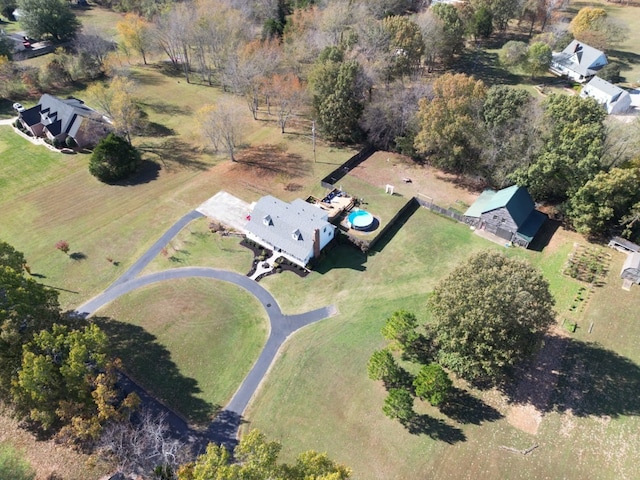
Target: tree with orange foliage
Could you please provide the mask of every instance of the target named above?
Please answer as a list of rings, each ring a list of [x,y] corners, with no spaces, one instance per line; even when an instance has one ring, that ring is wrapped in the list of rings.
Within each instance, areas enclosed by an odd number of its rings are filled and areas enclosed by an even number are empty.
[[[304,104],[306,93],[306,87],[296,75],[289,73],[283,75],[272,75],[271,86],[278,112],[278,120],[281,130],[284,135],[287,122]]]

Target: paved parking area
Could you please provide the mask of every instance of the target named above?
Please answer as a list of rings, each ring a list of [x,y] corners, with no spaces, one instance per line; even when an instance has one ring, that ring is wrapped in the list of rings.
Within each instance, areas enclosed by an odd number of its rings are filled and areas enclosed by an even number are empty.
[[[224,191],[221,191],[200,205],[196,210],[211,219],[219,222],[228,227],[243,233],[245,232],[244,226],[248,223],[247,217],[251,214],[251,204],[244,201]]]

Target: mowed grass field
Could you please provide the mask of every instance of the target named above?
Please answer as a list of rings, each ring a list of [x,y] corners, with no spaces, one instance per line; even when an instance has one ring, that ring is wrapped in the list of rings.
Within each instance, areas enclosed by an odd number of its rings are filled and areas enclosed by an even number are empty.
[[[127,372],[151,393],[191,422],[205,427],[219,409],[227,403],[253,365],[266,341],[269,329],[266,312],[253,296],[236,286],[215,280],[194,278],[158,283],[125,295],[99,311],[95,320],[109,335],[113,354],[122,359]]]
[[[215,88],[186,84],[149,66],[134,68],[134,75],[139,81],[139,94],[151,126],[148,136],[134,137],[134,143],[142,149],[144,161],[140,173],[129,182],[119,185],[104,185],[88,173],[89,155],[63,155],[32,144],[14,133],[10,126],[0,126],[0,212],[1,238],[24,252],[32,271],[40,276],[41,282],[59,290],[61,306],[71,309],[100,292],[119,276],[176,220],[222,189],[226,189],[247,201],[252,201],[269,192],[291,200],[302,191],[317,185],[316,180],[349,158],[354,151],[342,150],[317,142],[317,162],[313,161],[311,141],[302,135],[279,133],[275,121],[249,121],[250,113],[241,99],[235,99],[246,114],[247,147],[239,153],[240,162],[231,164],[224,156],[217,156],[203,147],[196,133],[193,113],[205,103],[213,102],[220,93]],[[56,250],[54,245],[60,240],[67,240],[76,260]],[[258,153],[270,149],[275,151],[272,159]],[[273,157],[284,162],[273,165]],[[81,99],[82,92],[75,93]]]
[[[633,451],[640,446],[638,434],[640,403],[632,393],[640,384],[637,351],[627,362],[611,350],[618,347],[616,340],[601,348],[583,342],[599,340],[597,336],[578,337],[566,360],[560,385],[535,436],[513,427],[506,418],[510,408],[507,397],[496,391],[482,392],[467,388],[480,401],[469,404],[466,414],[455,419],[417,401],[415,407],[423,420],[423,428],[414,434],[384,416],[381,410],[386,393],[381,385],[366,378],[366,364],[372,352],[385,344],[379,332],[387,316],[401,307],[415,312],[422,321],[429,321],[424,303],[435,282],[476,250],[488,248],[503,249],[475,236],[467,228],[421,209],[417,211],[380,251],[366,259],[349,247],[337,247],[326,269],[303,280],[284,275],[268,277],[263,281],[284,306],[317,306],[331,298],[341,314],[305,329],[290,340],[247,414],[247,429],[257,427],[285,444],[285,456],[307,448],[322,451],[353,468],[355,478],[399,479],[418,478],[504,478],[523,479],[566,478],[597,478],[634,478]],[[559,229],[556,239],[540,253],[520,249],[508,250],[509,254],[525,257],[542,268],[558,301],[559,314],[567,309],[580,284],[559,272],[571,249],[573,236]],[[603,290],[593,299],[612,321],[627,325],[634,317],[615,309],[617,299]],[[570,381],[576,374],[572,359],[583,362],[580,372],[584,377],[581,406],[572,411],[565,397],[577,395],[577,386]],[[500,447],[523,450],[534,445],[539,447],[525,458]],[[608,288],[619,289],[616,269],[612,268]],[[637,311],[640,304],[637,291],[626,297]],[[633,399],[624,399],[614,393],[616,386]],[[592,368],[598,375],[586,375]]]

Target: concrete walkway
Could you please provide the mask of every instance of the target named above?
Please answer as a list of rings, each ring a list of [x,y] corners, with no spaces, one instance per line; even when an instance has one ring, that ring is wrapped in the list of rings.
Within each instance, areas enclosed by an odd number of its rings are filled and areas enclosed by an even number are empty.
[[[223,444],[230,448],[235,445],[243,413],[274,361],[279,350],[288,337],[301,328],[328,317],[334,316],[338,312],[333,305],[296,315],[285,315],[274,297],[264,288],[255,281],[244,275],[229,271],[204,267],[185,267],[166,270],[139,277],[137,276],[174,236],[192,220],[203,215],[199,212],[192,211],[181,218],[144,254],[120,277],[102,293],[77,308],[75,312],[86,317],[92,315],[103,306],[125,294],[154,283],[175,279],[196,277],[214,279],[232,283],[244,289],[256,297],[268,314],[270,329],[269,337],[259,357],[227,406],[220,412],[207,430],[206,441],[212,441]],[[177,435],[184,436],[200,436],[189,429],[184,421],[173,412],[165,408],[168,414],[167,420]],[[154,411],[164,408],[131,380],[126,379],[129,390],[138,392],[145,404],[152,403]]]

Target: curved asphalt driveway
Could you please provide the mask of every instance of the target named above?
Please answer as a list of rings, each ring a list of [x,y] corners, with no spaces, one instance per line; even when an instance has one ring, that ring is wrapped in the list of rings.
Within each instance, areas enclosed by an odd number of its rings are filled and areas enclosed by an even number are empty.
[[[243,275],[225,270],[203,267],[183,267],[158,272],[135,278],[144,268],[179,231],[192,220],[203,215],[198,212],[192,211],[179,220],[129,269],[101,294],[90,300],[76,309],[76,313],[86,316],[94,314],[98,309],[125,294],[147,285],[167,280],[196,277],[220,280],[232,283],[244,289],[256,297],[264,307],[269,317],[270,327],[269,337],[258,359],[224,410],[218,414],[208,430],[208,440],[224,444],[231,447],[235,444],[238,430],[242,420],[242,415],[248,404],[273,362],[281,346],[289,336],[300,328],[336,314],[334,305],[295,315],[285,315],[273,296],[255,281]],[[174,418],[173,426],[178,427],[182,422]],[[177,429],[185,433],[186,424]]]

